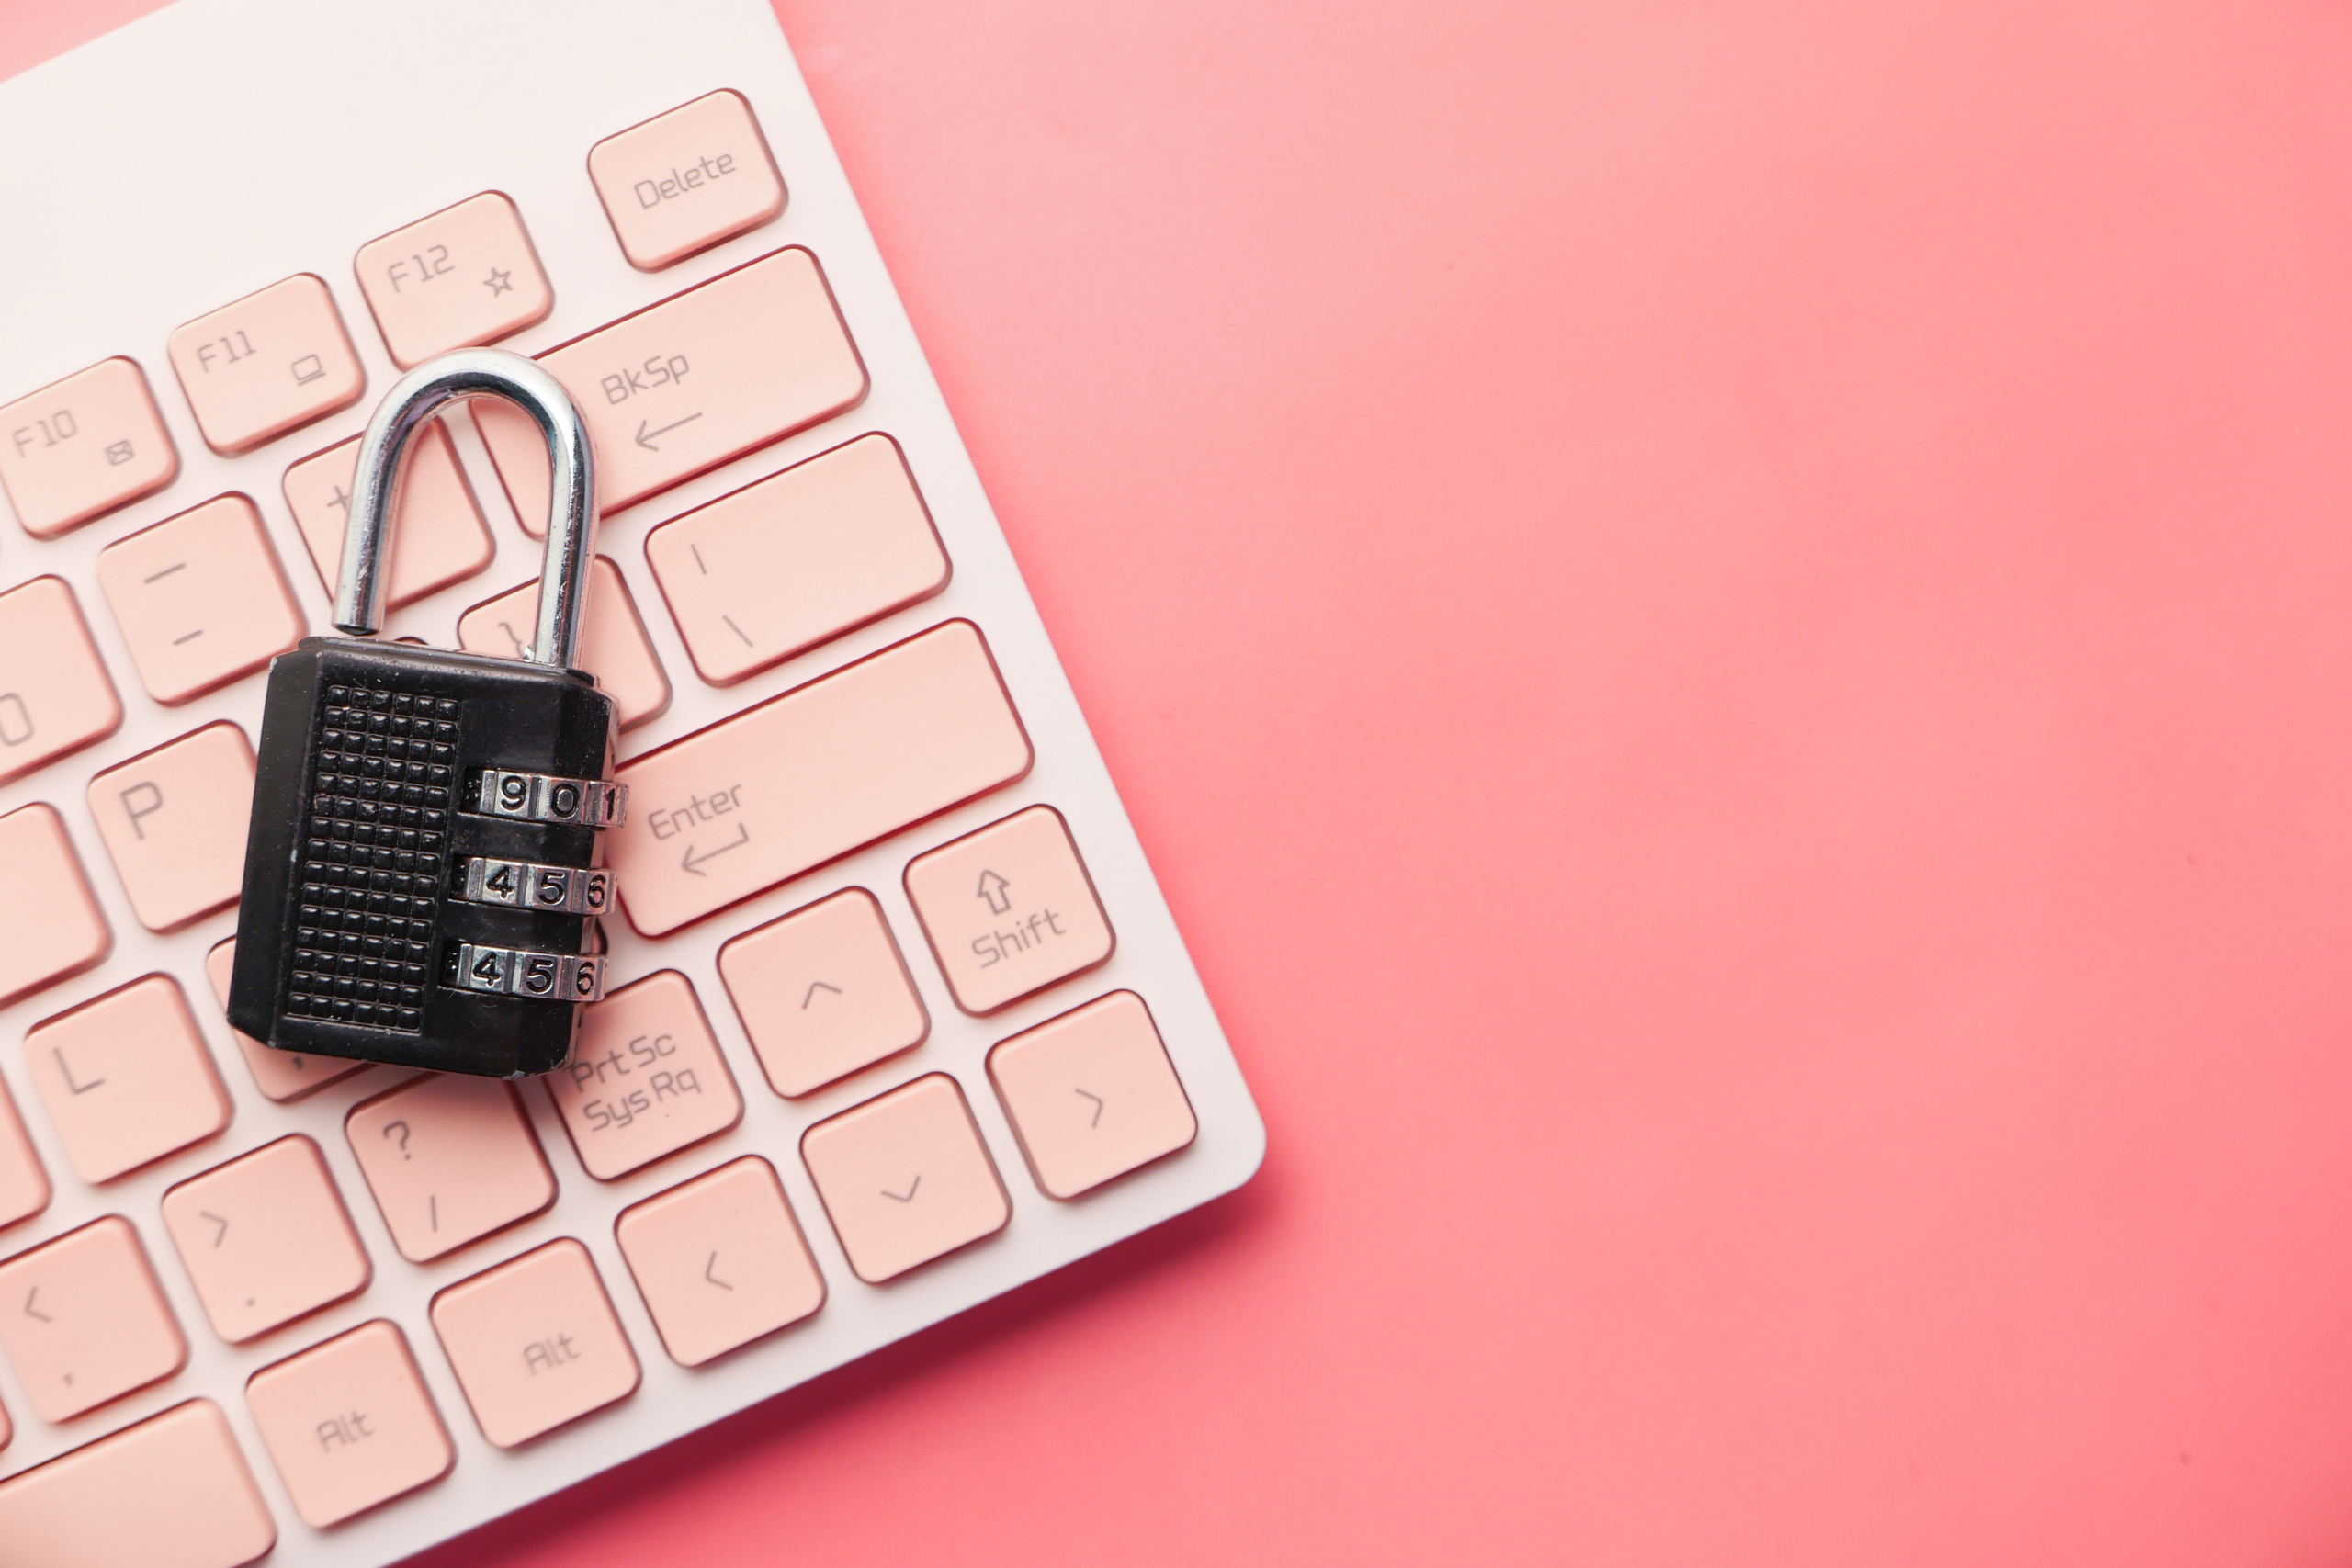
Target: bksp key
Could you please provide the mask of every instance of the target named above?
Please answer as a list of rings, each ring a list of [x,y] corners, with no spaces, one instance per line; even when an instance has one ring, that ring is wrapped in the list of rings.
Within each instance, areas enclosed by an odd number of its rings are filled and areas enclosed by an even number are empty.
[[[348,637],[309,637],[270,666],[228,1015],[234,1027],[277,1049],[503,1078],[546,1073],[568,1057],[581,1005],[602,995],[604,960],[593,950],[596,920],[613,903],[612,874],[600,868],[603,831],[621,820],[627,791],[613,782],[615,704],[574,661],[591,560],[595,506],[592,452],[581,416],[559,382],[530,360],[500,351],[472,348],[428,361],[393,386],[360,446],[334,617]],[[527,662],[363,639],[380,628],[387,582],[386,537],[409,445],[446,403],[482,396],[516,403],[541,430],[552,462],[551,508],[534,647]]]

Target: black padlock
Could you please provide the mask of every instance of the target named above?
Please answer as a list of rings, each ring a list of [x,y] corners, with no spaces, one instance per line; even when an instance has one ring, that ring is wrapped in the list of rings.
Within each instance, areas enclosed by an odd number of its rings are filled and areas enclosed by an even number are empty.
[[[270,666],[228,1012],[232,1026],[277,1049],[508,1078],[548,1072],[568,1058],[581,1006],[603,991],[595,921],[612,906],[612,877],[599,867],[602,831],[620,820],[626,791],[612,781],[615,706],[574,661],[595,516],[592,456],[583,423],[562,387],[528,358],[477,348],[430,360],[395,384],[369,423],[359,450],[334,616],[350,637],[308,637]],[[453,400],[502,396],[532,415],[549,445],[553,491],[534,648],[528,662],[364,639],[381,627],[387,577],[386,544],[406,449],[425,423]]]

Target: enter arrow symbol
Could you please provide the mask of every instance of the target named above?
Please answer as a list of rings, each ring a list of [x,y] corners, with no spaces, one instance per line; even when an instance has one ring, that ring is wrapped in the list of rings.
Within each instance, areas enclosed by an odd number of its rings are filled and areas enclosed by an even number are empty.
[[[748,823],[740,828],[738,838],[707,853],[697,854],[693,845],[688,845],[682,857],[681,867],[686,872],[700,876],[708,875],[699,867],[709,859],[718,857],[748,841]]]
[[[715,1249],[711,1254],[706,1269],[706,1280],[724,1290],[732,1291],[734,1287],[729,1282],[718,1278],[714,1273],[718,1254]]]
[[[991,913],[1000,915],[1009,912],[1010,903],[1007,880],[990,869],[984,870],[980,876],[976,896],[986,901]]]
[[[650,451],[660,452],[660,448],[654,445],[651,437],[661,435],[701,417],[698,412],[662,426],[650,429],[647,421],[641,420],[639,428],[635,437],[636,444]]]
[[[34,1304],[39,1287],[37,1285],[28,1291],[24,1308],[26,1314],[44,1323],[54,1322],[51,1314],[37,1310]]]
[[[844,994],[841,988],[821,981],[816,981],[810,986],[802,1004],[803,1010],[807,1010],[813,1001],[815,996],[819,989],[831,991],[837,995]]]
[[[919,1172],[910,1183],[908,1192],[903,1195],[893,1192],[887,1189],[882,1189],[883,1195],[901,1202],[910,1202],[919,1187],[921,1178]]]
[[[1090,1122],[1090,1129],[1098,1125],[1105,1102],[1103,1099],[1081,1089],[1076,1089],[1075,1093],[1094,1102],[1094,1111]]]
[[[219,1228],[214,1245],[216,1249],[224,1243],[229,1222],[224,1218],[207,1211],[199,1211],[199,1215],[213,1222]]]

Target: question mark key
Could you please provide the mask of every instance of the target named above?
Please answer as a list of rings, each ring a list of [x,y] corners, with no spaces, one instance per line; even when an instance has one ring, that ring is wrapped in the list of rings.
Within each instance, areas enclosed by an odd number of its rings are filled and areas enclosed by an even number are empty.
[[[556,1181],[513,1088],[502,1080],[454,1075],[426,1075],[358,1104],[345,1119],[345,1134],[396,1248],[411,1262],[427,1262],[547,1209],[556,1195]]]

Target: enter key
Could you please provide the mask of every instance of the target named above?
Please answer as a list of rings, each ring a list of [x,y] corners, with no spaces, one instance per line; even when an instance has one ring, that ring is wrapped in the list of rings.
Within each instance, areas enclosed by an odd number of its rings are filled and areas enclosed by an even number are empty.
[[[630,789],[628,817],[609,840],[610,859],[629,922],[643,935],[657,937],[1025,774],[1033,759],[1029,742],[978,628],[959,619],[939,626],[624,765],[617,775]]]

